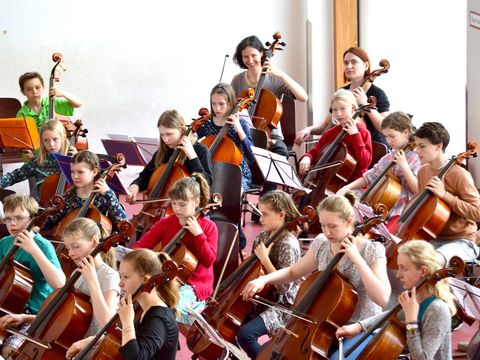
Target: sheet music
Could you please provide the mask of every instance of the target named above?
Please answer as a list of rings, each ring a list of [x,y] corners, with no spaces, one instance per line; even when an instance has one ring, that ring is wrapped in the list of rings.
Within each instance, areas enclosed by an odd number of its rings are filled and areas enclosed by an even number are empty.
[[[134,142],[136,142],[138,148],[141,155],[147,164],[152,158],[154,153],[158,150],[159,144],[159,139],[157,138],[139,137],[133,137]]]
[[[132,140],[128,135],[120,134],[107,134],[108,137],[113,140],[126,141],[132,141]]]
[[[473,319],[480,320],[480,289],[469,284],[464,281],[454,278],[449,278],[450,287],[451,291],[458,301],[458,305],[460,306],[467,316]]]

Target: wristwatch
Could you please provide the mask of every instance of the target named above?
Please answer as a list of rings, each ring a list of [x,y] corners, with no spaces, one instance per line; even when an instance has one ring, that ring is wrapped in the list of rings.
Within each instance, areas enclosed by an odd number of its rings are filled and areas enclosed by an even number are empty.
[[[406,331],[408,335],[415,335],[418,329],[418,324],[416,323],[407,323],[406,326]]]

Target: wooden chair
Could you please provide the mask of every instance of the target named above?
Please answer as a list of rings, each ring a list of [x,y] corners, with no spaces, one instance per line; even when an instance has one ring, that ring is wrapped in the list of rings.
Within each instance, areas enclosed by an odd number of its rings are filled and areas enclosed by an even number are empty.
[[[241,216],[241,182],[242,176],[240,166],[231,163],[221,162],[213,162],[212,168],[214,181],[210,191],[213,193],[218,193],[222,195],[223,199],[222,207],[212,212],[210,218],[214,220],[228,221],[234,224],[239,224]]]
[[[219,280],[223,281],[239,266],[239,244],[238,227],[232,223],[226,221],[214,220],[215,223],[218,229],[218,235],[217,258],[214,265],[214,286],[216,286]]]
[[[388,148],[385,144],[378,142],[372,141],[372,161],[369,168],[373,167],[380,159],[388,153]]]
[[[22,105],[21,104],[19,100],[15,98],[0,98],[0,118],[15,118],[17,113],[20,109]]]

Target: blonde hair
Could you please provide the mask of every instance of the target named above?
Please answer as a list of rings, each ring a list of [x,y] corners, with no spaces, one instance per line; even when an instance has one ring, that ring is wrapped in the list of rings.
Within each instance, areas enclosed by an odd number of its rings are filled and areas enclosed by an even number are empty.
[[[179,130],[183,135],[186,130],[186,124],[184,119],[180,113],[176,110],[167,110],[162,113],[157,123],[157,128],[161,126],[171,129],[175,129]],[[165,144],[160,136],[159,142],[159,146],[155,160],[155,166],[158,167],[162,164],[168,161],[167,156],[168,150],[168,146]],[[183,163],[185,159],[185,155],[182,150],[178,159],[179,163]],[[194,145],[196,139],[196,135],[191,131],[189,138]]]
[[[62,145],[59,153],[64,155],[67,154],[68,148],[67,136],[65,126],[59,121],[54,119],[46,122],[43,125],[40,132],[40,150],[38,156],[38,162],[41,166],[45,162],[48,152],[43,143],[43,135],[45,131],[51,131],[55,133],[61,137]]]
[[[149,249],[142,248],[134,250],[128,253],[122,258],[122,262],[129,262],[132,266],[135,272],[142,276],[148,275],[149,276],[154,276],[162,273],[162,265],[165,260],[170,260],[170,257],[164,253],[157,253]],[[158,295],[165,303],[168,307],[177,310],[177,306],[180,298],[179,289],[179,282],[174,278],[173,280],[157,284],[156,291]]]
[[[100,230],[101,226],[94,221],[88,218],[76,218],[66,227],[62,235],[62,239],[68,236],[76,236],[80,235],[84,239],[91,242],[94,237],[96,237],[100,240],[102,238],[102,234],[103,230]],[[115,251],[112,246],[106,253],[100,252],[103,261],[108,265],[114,269],[116,269],[116,260]]]
[[[182,178],[176,181],[175,183],[169,191],[168,195],[170,199],[175,200],[181,200],[185,201],[194,200],[200,199],[199,207],[203,207],[209,203],[210,197],[210,187],[207,181],[204,176],[200,173],[193,173],[191,177]]]
[[[405,256],[414,264],[417,269],[423,266],[425,266],[427,270],[427,276],[432,276],[437,270],[442,269],[437,259],[437,254],[433,246],[429,243],[423,240],[409,240],[398,248],[398,253]],[[456,307],[451,293],[449,289],[449,284],[448,279],[443,279],[438,281],[435,285],[427,284],[427,289],[430,294],[443,300],[448,306],[452,315],[456,313]]]
[[[321,210],[337,214],[342,221],[346,221],[350,218],[354,218],[354,211],[353,207],[355,204],[357,199],[353,192],[347,192],[344,196],[340,195],[331,195],[326,198],[318,205],[317,210],[318,214]]]
[[[338,89],[332,96],[332,98],[330,104],[332,106],[334,102],[339,102],[346,105],[352,105],[354,110],[358,109],[358,105],[354,95],[353,94],[350,90],[342,89]]]
[[[20,208],[25,210],[29,213],[30,217],[34,217],[38,212],[39,206],[36,200],[31,196],[23,194],[18,193],[14,193],[6,197],[3,201],[3,209],[5,213],[10,211],[10,213],[15,211],[15,209]]]
[[[295,205],[291,196],[283,191],[279,190],[273,190],[261,196],[258,202],[269,206],[271,210],[277,213],[283,212],[285,215],[285,222],[288,222],[295,218],[302,216]],[[302,230],[306,230],[307,226],[305,223],[302,228],[298,227],[292,232],[296,237]],[[289,230],[285,230],[285,234],[283,235],[284,237]]]

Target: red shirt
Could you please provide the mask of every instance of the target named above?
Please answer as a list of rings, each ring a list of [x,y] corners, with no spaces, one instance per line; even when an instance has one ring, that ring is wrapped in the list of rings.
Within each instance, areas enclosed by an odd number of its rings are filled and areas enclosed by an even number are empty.
[[[343,138],[342,143],[346,145],[348,151],[357,162],[357,164],[352,175],[351,182],[361,177],[363,173],[367,170],[372,160],[372,145],[370,133],[364,124],[360,123],[356,123],[359,133],[352,135],[346,134]],[[328,144],[333,142],[342,129],[342,125],[337,125],[323,133],[315,147],[304,155],[310,157],[313,166],[318,162],[320,151]]]
[[[188,280],[189,285],[193,287],[198,300],[205,300],[212,294],[214,278],[213,266],[216,260],[217,254],[218,231],[215,223],[209,219],[200,216],[197,220],[204,233],[194,237],[188,230],[182,239],[183,244],[194,254],[198,261],[198,266]],[[147,233],[137,242],[133,245],[133,249],[142,248],[146,248],[153,249],[159,242],[166,246],[178,231],[182,228],[176,215],[171,215],[161,219],[153,225]]]

